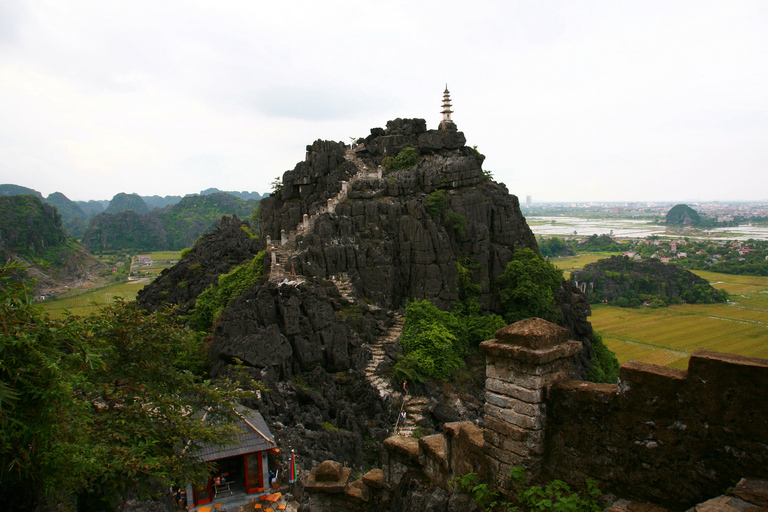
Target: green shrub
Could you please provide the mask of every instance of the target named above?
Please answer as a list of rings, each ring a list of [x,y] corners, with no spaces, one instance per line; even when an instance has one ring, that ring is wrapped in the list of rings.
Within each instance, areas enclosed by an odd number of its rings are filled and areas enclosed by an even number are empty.
[[[429,194],[425,202],[425,208],[430,215],[435,216],[439,215],[445,208],[447,203],[447,198],[444,189],[439,189],[435,190]]]
[[[397,156],[393,157],[385,157],[382,162],[382,163],[389,172],[400,170],[408,169],[414,166],[418,162],[419,156],[418,150],[414,147],[408,146],[399,152]]]
[[[466,231],[467,222],[467,218],[462,215],[452,211],[448,211],[445,215],[445,225],[450,228],[454,229],[458,234],[464,235]]]
[[[595,480],[587,479],[584,488],[580,490],[574,490],[565,482],[561,480],[553,480],[544,486],[525,484],[526,473],[524,467],[518,466],[511,470],[509,476],[517,485],[517,504],[504,500],[498,491],[490,489],[487,483],[480,483],[477,473],[469,473],[451,480],[451,485],[456,489],[461,490],[469,494],[478,506],[485,511],[495,511],[499,510],[523,512],[599,512],[603,509],[598,500],[602,494]]]
[[[501,303],[505,311],[505,320],[510,323],[532,317],[538,317],[557,322],[560,313],[554,303],[554,292],[561,286],[562,278],[562,271],[543,259],[531,249],[525,248],[515,251],[512,262],[510,261],[499,279],[499,290]]]
[[[236,298],[259,281],[263,272],[263,259],[267,250],[262,250],[252,260],[237,267],[230,272],[220,276],[218,282],[212,285],[197,297],[195,307],[190,317],[191,324],[198,328],[209,328],[232,300]]]
[[[183,260],[188,255],[192,252],[192,248],[186,248],[180,251],[180,259]]]
[[[594,353],[591,366],[588,371],[587,380],[598,383],[616,383],[618,379],[619,364],[615,355],[603,342],[601,335],[593,332],[591,339]]]

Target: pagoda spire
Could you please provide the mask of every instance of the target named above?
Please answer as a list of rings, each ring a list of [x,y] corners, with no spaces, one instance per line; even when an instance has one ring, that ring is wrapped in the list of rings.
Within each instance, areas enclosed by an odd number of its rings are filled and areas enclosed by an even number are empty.
[[[447,83],[443,94],[442,111],[442,120],[440,124],[440,130],[448,130],[455,131],[455,126],[451,118],[452,111],[451,108],[450,92],[448,91]]]

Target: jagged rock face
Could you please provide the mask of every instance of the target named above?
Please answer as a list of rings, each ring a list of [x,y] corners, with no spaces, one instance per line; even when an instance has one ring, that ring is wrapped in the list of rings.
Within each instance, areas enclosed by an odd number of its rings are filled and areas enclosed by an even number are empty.
[[[295,235],[285,252],[291,260],[277,262],[307,280],[297,285],[261,282],[231,302],[216,322],[209,340],[214,376],[228,373],[232,362],[241,360],[253,377],[270,389],[246,404],[262,413],[282,446],[290,446],[308,465],[332,458],[356,467],[379,461],[377,445],[396,421],[400,406],[380,397],[365,377],[364,370],[372,352],[365,345],[384,333],[394,320],[392,311],[402,307],[409,298],[427,298],[443,309],[450,309],[459,295],[458,261],[473,268],[472,281],[481,285],[480,304],[487,312],[499,309],[493,286],[517,248],[536,247],[535,239],[522,216],[517,198],[482,173],[482,156],[466,146],[462,132],[427,130],[424,120],[396,120],[358,141],[353,149],[340,142],[317,141],[307,148],[307,157],[284,175],[282,189],[261,201],[261,240],[250,239],[240,228],[240,221],[234,218],[198,242],[190,254],[139,295],[139,302],[150,308],[169,302],[180,304],[184,313],[194,306],[195,298],[219,276],[264,249],[267,235],[280,252],[281,231],[294,234],[306,215],[311,218],[311,227]],[[431,397],[422,428],[433,429],[446,420],[473,419],[480,415],[482,398],[471,395],[470,404],[458,404],[442,397],[439,391],[424,389]],[[419,160],[414,168],[376,175],[376,167],[408,146],[418,149]],[[574,301],[570,289],[558,297],[570,305],[565,316],[569,328],[584,334],[588,329],[583,308]],[[354,303],[338,289],[340,273],[349,278],[355,298]],[[345,197],[328,210],[329,200],[339,199],[343,181],[350,182]],[[444,193],[444,208],[434,208],[435,190]],[[359,176],[364,166],[371,172]],[[439,507],[448,506],[442,496]]]
[[[219,229],[203,236],[185,258],[173,267],[163,270],[158,278],[139,292],[136,300],[145,309],[154,310],[167,304],[178,305],[180,314],[186,314],[194,307],[197,296],[218,280],[219,276],[228,272],[241,263],[254,257],[263,247],[263,242],[256,238],[251,238],[247,232],[240,227],[248,225],[247,221],[242,221],[235,215],[231,217],[222,217]]]
[[[387,130],[373,129],[369,137],[359,140],[354,150],[355,158],[374,169],[388,156],[395,156],[404,148],[410,146],[418,149],[420,160],[413,169],[390,172],[381,178],[360,179],[350,184],[347,199],[335,207],[335,212],[320,214],[312,234],[297,237],[299,251],[291,260],[298,274],[324,278],[342,273],[349,275],[357,295],[385,308],[396,309],[412,298],[428,298],[445,310],[458,298],[457,261],[469,261],[479,265],[472,279],[482,286],[480,306],[487,310],[496,310],[496,301],[491,292],[494,283],[517,248],[536,247],[536,242],[520,211],[517,197],[509,194],[505,186],[491,181],[481,170],[482,157],[473,149],[465,146],[462,132],[427,130],[423,120],[399,119],[388,123]],[[342,180],[349,181],[359,169],[352,161],[343,159],[347,148],[343,143],[319,141],[308,147],[307,159],[285,174],[281,192],[262,201],[263,232],[276,241],[280,240],[281,230],[294,231],[304,215],[317,215],[340,190]],[[441,212],[428,208],[431,192],[444,191],[446,202]]]
[[[370,354],[360,347],[362,343],[372,341],[389,317],[383,311],[369,312],[344,300],[330,283],[327,289],[315,282],[306,282],[299,286],[280,286],[270,283],[253,287],[229,305],[215,325],[210,351],[216,356],[214,371],[224,371],[215,366],[239,359],[249,366],[275,372],[275,380],[288,380],[292,375],[309,371],[319,366],[331,373],[362,369]]]

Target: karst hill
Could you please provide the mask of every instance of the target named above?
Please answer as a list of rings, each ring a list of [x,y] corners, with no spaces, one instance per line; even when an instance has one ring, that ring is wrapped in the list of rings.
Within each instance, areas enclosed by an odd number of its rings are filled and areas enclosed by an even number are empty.
[[[448,122],[440,130],[428,130],[423,119],[395,119],[352,144],[319,140],[308,146],[305,159],[283,175],[281,187],[260,203],[260,236],[255,236],[253,227],[235,217],[223,219],[218,230],[203,236],[182,260],[139,294],[139,303],[150,310],[172,302],[199,327],[211,323],[210,349],[214,375],[228,372],[229,364],[240,360],[270,390],[248,405],[262,412],[280,441],[317,463],[332,457],[357,467],[378,448],[365,444],[385,439],[397,416],[400,394],[385,375],[400,351],[397,341],[402,325],[402,309],[408,300],[424,297],[443,309],[451,309],[468,281],[474,285],[482,312],[494,312],[500,309],[496,282],[517,249],[536,248],[536,242],[521,213],[517,197],[482,171],[483,156],[466,144],[464,135]],[[426,396],[412,416],[427,433],[445,422],[479,417],[483,402],[466,394],[459,402],[440,397],[440,390],[425,386],[419,391]],[[584,342],[581,372],[592,358],[588,301],[573,285],[563,282],[556,299],[571,338]]]

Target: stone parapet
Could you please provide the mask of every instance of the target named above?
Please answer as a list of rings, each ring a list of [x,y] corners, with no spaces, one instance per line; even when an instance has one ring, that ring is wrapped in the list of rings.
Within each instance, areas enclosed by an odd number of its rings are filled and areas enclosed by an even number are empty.
[[[508,474],[513,467],[522,465],[527,469],[528,477],[533,480],[540,474],[543,459],[546,422],[546,392],[554,383],[569,378],[573,357],[583,349],[581,343],[568,340],[568,330],[539,318],[530,318],[497,330],[497,338],[483,342],[479,348],[486,356],[486,400],[484,412],[484,447],[496,485],[502,489],[508,488]]]

